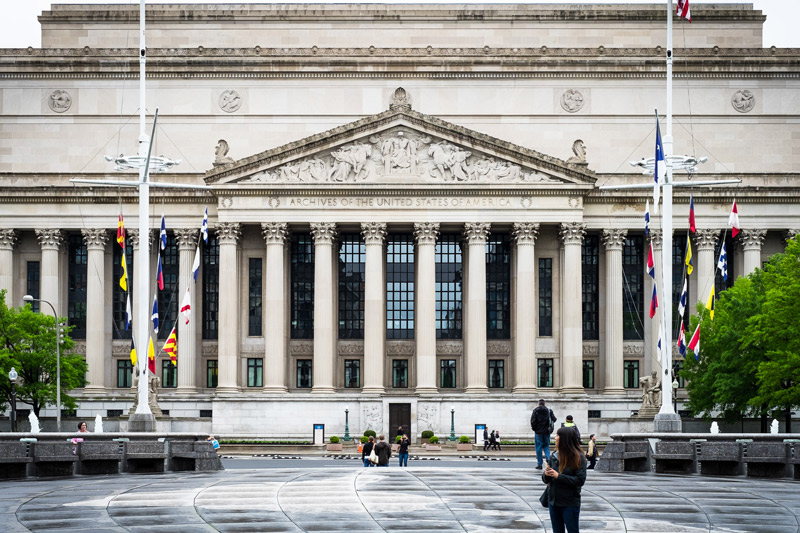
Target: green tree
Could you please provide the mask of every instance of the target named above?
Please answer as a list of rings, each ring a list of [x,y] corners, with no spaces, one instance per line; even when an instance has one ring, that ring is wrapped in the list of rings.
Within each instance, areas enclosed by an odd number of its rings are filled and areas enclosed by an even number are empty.
[[[6,292],[0,290],[0,371],[5,377],[13,366],[19,375],[16,391],[16,401],[30,405],[37,417],[42,407],[56,404],[57,359],[56,354],[56,339],[57,335],[54,317],[33,312],[29,304],[19,308],[8,307],[5,302]],[[61,398],[63,406],[74,409],[77,402],[66,392],[84,384],[87,366],[82,356],[68,353],[75,346],[68,334],[72,327],[65,326],[61,348]],[[11,399],[9,379],[0,379],[0,400],[6,405]]]

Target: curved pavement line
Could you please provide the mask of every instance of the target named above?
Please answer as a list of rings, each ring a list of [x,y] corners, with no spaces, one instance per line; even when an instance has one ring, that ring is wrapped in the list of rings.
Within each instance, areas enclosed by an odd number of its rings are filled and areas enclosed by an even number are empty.
[[[308,473],[301,474],[293,478],[282,483],[276,492],[275,499],[276,497],[276,503],[281,511],[292,524],[300,530],[307,533],[307,530],[295,522],[284,509],[280,501],[280,493],[288,484],[293,482],[302,477],[309,476],[316,471],[312,469],[307,472]]]
[[[382,531],[386,531],[380,523],[372,514],[362,499],[359,493],[357,486],[358,478],[366,472],[363,468],[362,470],[353,477],[353,488],[355,495],[359,502],[370,517],[373,521]]]
[[[599,493],[591,490],[586,490],[586,492],[593,495],[606,502],[610,508],[617,512],[618,515],[622,522],[624,528],[624,532],[627,533],[628,530],[626,521],[624,516],[616,506],[610,501]],[[584,489],[582,486],[582,492]]]
[[[547,532],[547,528],[537,509],[532,506],[521,496],[515,491],[496,482],[489,478],[486,479],[480,478],[483,481],[487,481],[499,487],[515,496],[526,505],[529,509],[535,513],[537,517],[541,522],[543,531]],[[479,476],[475,476],[473,477],[479,478]],[[539,507],[542,509],[544,507]]]
[[[665,490],[658,487],[656,487],[659,492],[670,495],[677,498],[688,502],[699,510],[705,518],[707,522],[707,529],[710,533],[717,525],[713,523],[711,519],[704,509],[696,503],[687,497],[669,490]]]
[[[792,509],[781,503],[770,498],[767,498],[762,495],[755,493],[747,491],[740,491],[746,494],[750,494],[759,498],[763,500],[769,501],[773,503],[777,506],[786,509],[789,515],[793,517],[798,526],[797,530],[800,532],[800,516]]]
[[[412,472],[408,470],[404,470],[404,472],[418,480],[424,486],[428,488],[441,502],[444,507],[450,512],[454,519],[465,532],[469,531],[464,527],[462,522],[450,507],[446,503],[440,494],[434,488],[429,485],[423,480]]]
[[[197,499],[200,495],[204,493],[209,489],[217,486],[225,482],[225,480],[220,480],[216,482],[207,485],[196,492],[192,500],[192,504],[193,508],[199,519],[205,523],[211,528],[216,531],[220,530],[212,523],[205,519],[198,509],[197,503]]]

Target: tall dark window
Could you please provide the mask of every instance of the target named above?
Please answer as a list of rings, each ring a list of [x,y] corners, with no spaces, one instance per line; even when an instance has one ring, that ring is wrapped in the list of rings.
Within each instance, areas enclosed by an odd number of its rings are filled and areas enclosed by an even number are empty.
[[[262,258],[249,258],[248,306],[249,310],[249,323],[248,336],[262,336],[262,300],[263,296],[262,287],[263,283],[262,268]]]
[[[366,257],[365,244],[360,234],[342,234],[340,238],[339,259],[339,339],[364,339],[364,308]]]
[[[159,330],[158,338],[165,339],[169,336],[172,327],[176,324],[179,300],[183,296],[178,294],[179,262],[179,255],[177,243],[174,235],[168,235],[166,248],[161,251],[162,268],[164,283],[164,289],[158,291]],[[155,280],[155,271],[151,272]],[[152,301],[148,304],[152,307]]]
[[[128,293],[129,291],[132,298],[134,289],[133,272],[133,247],[130,243],[130,239],[126,239],[126,261],[128,292],[125,291],[121,287],[119,282],[123,275],[122,262],[123,249],[114,241],[112,244],[113,251],[112,306],[113,319],[112,335],[114,339],[130,339],[132,334],[132,330],[127,328],[127,307]],[[131,306],[133,301],[131,297]]]
[[[727,259],[727,281],[724,280],[721,272],[716,266],[719,260],[722,239],[718,238],[715,245],[713,261],[715,272],[715,290],[717,295],[733,285],[735,280],[734,263],[734,240],[729,232],[725,231],[725,244]],[[707,300],[708,294],[703,295],[699,295],[699,297]]]
[[[593,389],[595,386],[595,364],[594,360],[583,360],[583,388]]]
[[[628,236],[625,241],[622,260],[623,264],[623,336],[624,340],[643,340],[643,335],[644,269],[644,240],[642,235]]]
[[[218,339],[219,292],[219,259],[220,255],[219,242],[219,237],[216,235],[209,234],[208,242],[203,244],[203,264],[202,281],[203,285],[202,310],[203,321],[202,324],[202,337],[209,340]]]
[[[639,360],[624,360],[623,379],[624,388],[637,388],[640,386],[639,381]],[[671,384],[667,384],[666,386],[671,386]]]
[[[162,360],[162,374],[161,387],[166,388],[177,388],[177,367],[168,359],[165,360]]]
[[[216,388],[218,384],[218,360],[214,359],[210,359],[206,361],[206,388]]]
[[[435,249],[436,287],[436,332],[437,338],[446,339],[462,339],[462,289],[463,269],[461,239],[459,234],[442,234],[437,241]]]
[[[510,264],[511,247],[509,234],[505,233],[492,234],[488,237],[486,247],[486,286],[487,292],[486,299],[487,339],[510,339],[510,315],[511,311],[510,298],[510,281],[511,277]]]
[[[440,388],[456,388],[456,360],[451,359],[447,360],[440,360]]]
[[[314,244],[310,233],[292,234],[290,255],[291,265],[291,339],[313,339],[314,266]]]
[[[543,388],[551,388],[554,386],[553,381],[553,358],[544,358],[542,359],[538,359],[538,387]]]
[[[539,336],[552,336],[552,307],[553,303],[552,294],[552,258],[539,258]]]
[[[504,360],[500,359],[490,359],[488,362],[488,388],[504,388]]]
[[[247,387],[263,387],[263,358],[247,358]]]
[[[414,339],[415,312],[414,306],[415,288],[415,258],[413,237],[409,234],[393,234],[388,236],[386,259],[386,333],[387,339]]]
[[[404,359],[396,359],[392,361],[392,388],[408,388],[408,360]]]
[[[685,388],[686,384],[685,379],[678,374],[683,370],[684,360],[679,360],[677,361],[673,361],[673,373],[674,379],[678,379],[679,388]]]
[[[297,388],[312,388],[312,359],[298,359],[296,362],[296,378]]]
[[[345,376],[345,388],[360,388],[361,385],[360,380],[360,360],[357,359],[353,360],[345,360],[344,364]]]
[[[71,333],[71,338],[86,339],[86,333],[87,266],[87,248],[80,233],[74,233],[69,235],[67,243],[68,247],[68,324],[74,327]]]
[[[582,244],[582,331],[584,340],[599,340],[599,235],[587,235]]]
[[[685,271],[686,238],[673,238],[672,264],[673,262],[672,277],[672,294],[673,298],[672,321],[672,332],[677,332],[679,327],[681,318],[678,312],[678,307],[683,286]],[[687,328],[688,330],[688,318],[692,311],[691,300],[689,297],[689,283],[687,283],[687,311],[685,312]],[[658,264],[655,271],[660,269]],[[673,338],[677,338],[676,334]],[[696,265],[696,258],[694,262]]]
[[[119,359],[117,362],[117,388],[130,388],[132,385],[132,377],[133,367],[132,362],[128,359]]]
[[[40,278],[41,276],[40,261],[27,261],[27,268],[26,294],[29,295],[38,300],[40,297]],[[31,308],[34,312],[39,312],[40,306],[40,301],[30,302]]]

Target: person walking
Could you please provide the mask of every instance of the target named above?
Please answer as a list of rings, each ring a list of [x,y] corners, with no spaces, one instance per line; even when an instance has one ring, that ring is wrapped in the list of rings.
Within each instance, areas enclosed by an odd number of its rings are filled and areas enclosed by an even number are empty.
[[[377,466],[382,467],[389,467],[389,460],[391,456],[391,446],[385,442],[385,435],[382,434],[378,436],[379,442],[375,446],[375,451],[378,456],[378,462]]]
[[[375,445],[374,438],[373,436],[369,436],[367,443],[364,443],[361,456],[364,467],[371,467],[376,466],[368,459]]]
[[[569,427],[560,427],[556,433],[555,444],[556,450],[550,458],[549,464],[543,472],[542,480],[547,486],[546,493],[550,517],[554,533],[573,533],[579,533],[579,518],[581,503],[581,488],[586,481],[587,469],[587,461],[580,448],[575,431]]]
[[[589,438],[588,445],[588,451],[586,455],[588,462],[589,462],[588,469],[594,469],[597,459],[598,455],[596,443],[595,434],[591,434]]]
[[[492,439],[492,449],[502,451],[502,449],[500,445],[500,435],[498,430],[495,430]]]
[[[488,447],[489,447],[490,439],[488,429],[485,425],[483,431],[483,440],[484,442],[483,451],[487,451]]]
[[[399,467],[408,467],[408,462],[409,452],[408,450],[410,442],[407,435],[402,435],[398,447],[398,451]]]
[[[573,417],[572,415],[568,415],[567,414],[565,423],[562,423],[561,427],[571,427],[576,432],[579,443],[581,442],[581,436],[580,432],[578,428],[574,422]]]
[[[551,410],[547,408],[543,399],[539,399],[538,405],[533,411],[531,417],[531,427],[535,434],[535,443],[537,459],[537,464],[536,469],[542,470],[543,465],[543,461],[549,460],[550,452],[549,448],[550,436],[554,429],[554,424],[557,418]]]

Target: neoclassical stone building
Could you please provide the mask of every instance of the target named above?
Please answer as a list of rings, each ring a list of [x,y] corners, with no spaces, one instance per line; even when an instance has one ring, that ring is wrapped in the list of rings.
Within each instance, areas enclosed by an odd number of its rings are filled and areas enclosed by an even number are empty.
[[[182,160],[178,170],[155,176],[154,181],[209,186],[209,191],[151,188],[151,244],[164,213],[169,237],[162,255],[166,289],[159,291],[159,348],[177,321],[178,367],[161,354],[157,363],[163,426],[228,434],[309,437],[313,423],[325,423],[327,434],[343,434],[346,408],[351,434],[403,424],[415,435],[426,429],[449,435],[451,417],[460,436],[484,422],[509,437],[529,436],[529,412],[542,396],[561,418],[570,412],[587,434],[649,427],[633,415],[640,405],[639,377],[661,368],[654,349],[658,333],[647,313],[652,286],[644,265],[650,240],[657,255],[674,253],[673,292],[681,290],[690,194],[694,197],[698,230],[691,238],[695,271],[689,278],[689,301],[705,300],[714,283],[720,291],[779,251],[800,226],[800,67],[797,50],[762,48],[763,14],[747,5],[697,5],[691,25],[675,23],[675,152],[709,158],[690,179],[741,179],[741,185],[676,189],[674,250],[661,250],[661,220],[654,215],[650,236],[644,233],[645,190],[601,190],[599,186],[646,182],[627,162],[653,155],[653,108],[665,111],[665,15],[663,6],[451,5],[217,5],[148,5],[148,110],[160,109],[154,152]],[[113,236],[121,211],[128,227],[127,263],[133,266],[139,243],[136,190],[70,183],[70,178],[121,179],[102,156],[137,153],[138,11],[134,5],[56,6],[41,15],[43,48],[0,50],[0,286],[14,306],[27,294],[50,301],[69,322],[90,369],[76,415],[84,419],[100,414],[123,425],[133,400],[124,292],[119,286],[121,251]],[[203,209],[208,208],[211,229],[196,282],[191,275]],[[744,233],[734,240],[725,230],[733,198],[738,204]],[[724,238],[729,256],[729,281],[721,280],[713,266]],[[177,307],[188,286],[192,288],[192,315],[187,325]],[[133,306],[151,305],[153,293]]]

